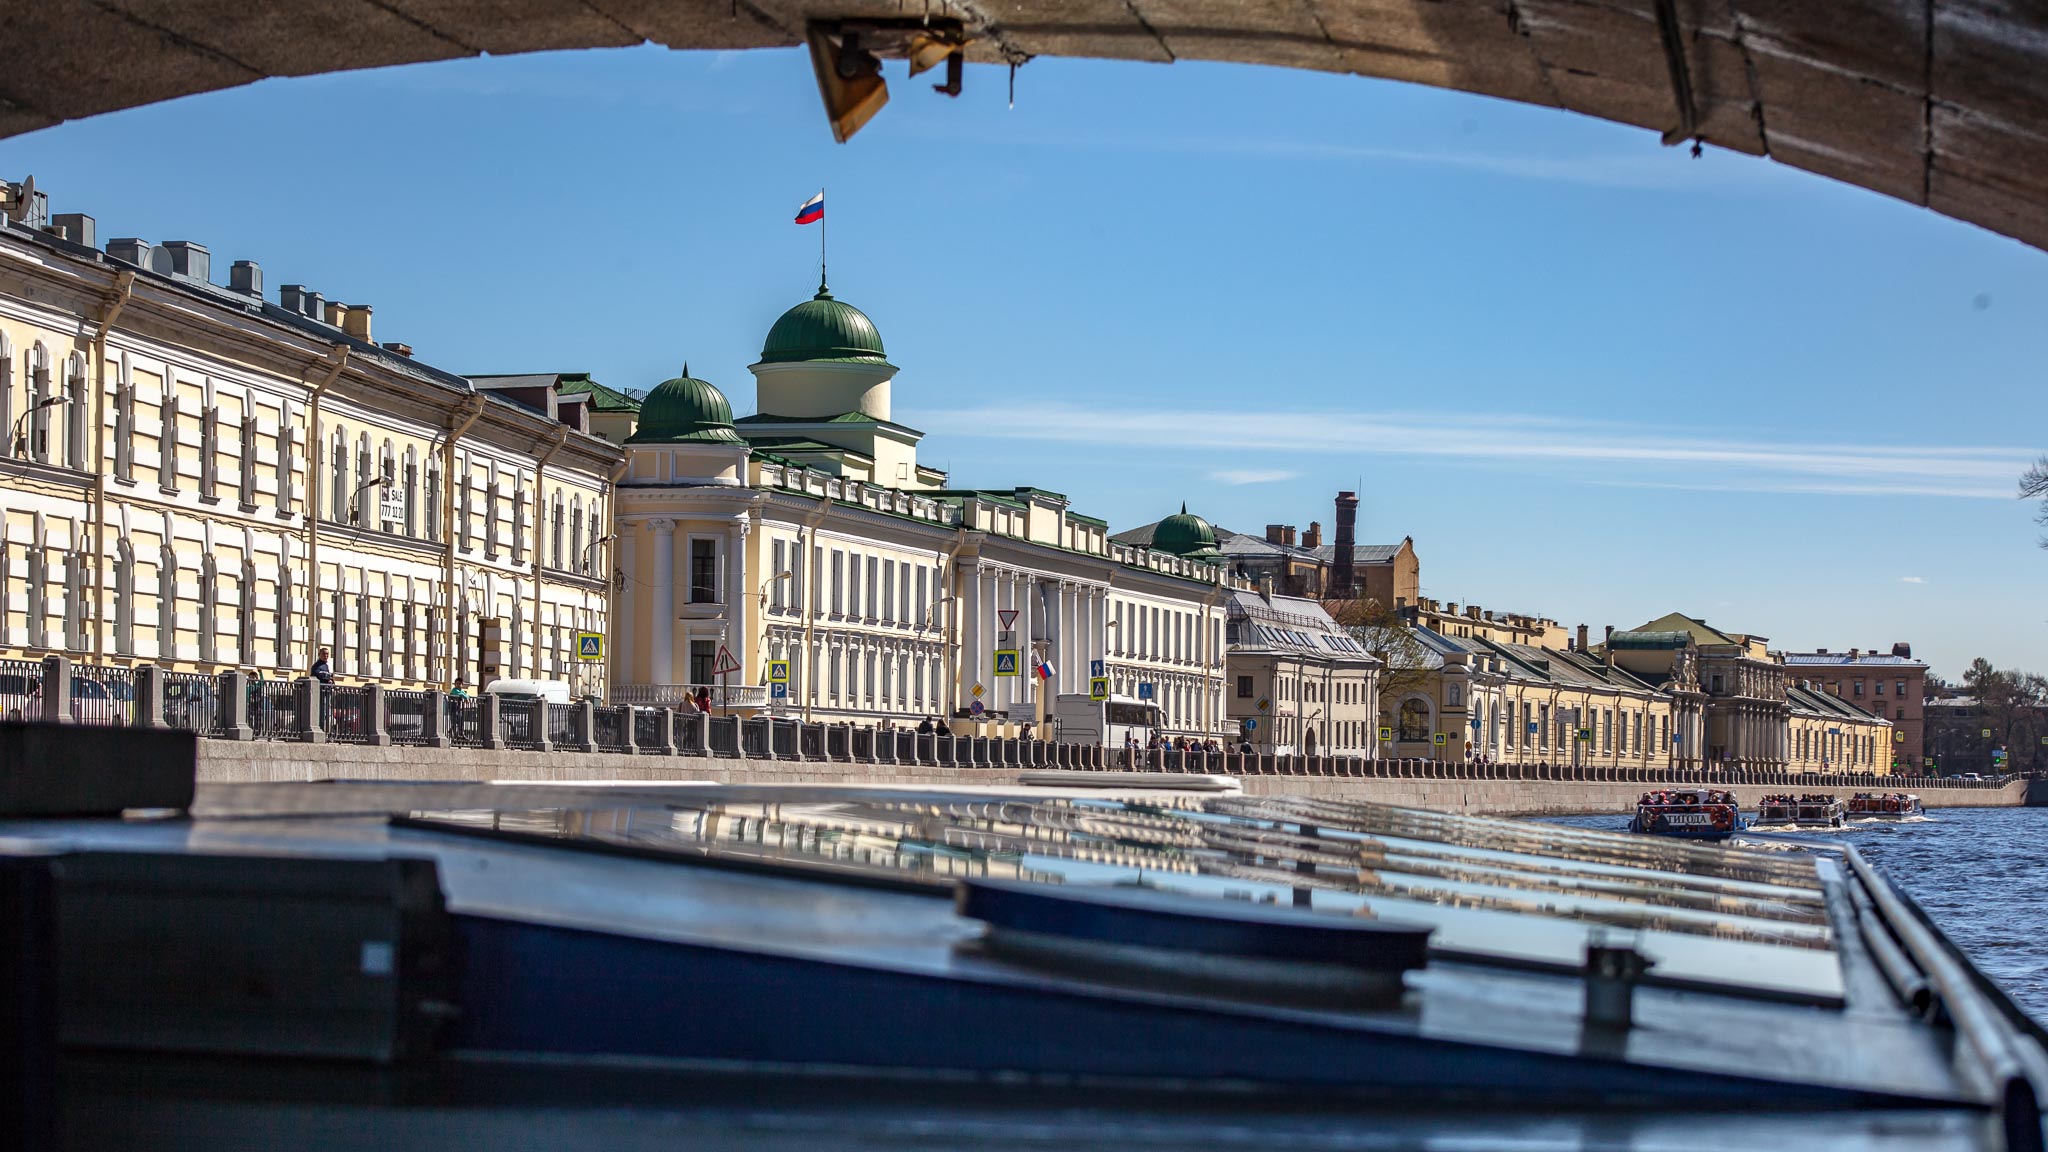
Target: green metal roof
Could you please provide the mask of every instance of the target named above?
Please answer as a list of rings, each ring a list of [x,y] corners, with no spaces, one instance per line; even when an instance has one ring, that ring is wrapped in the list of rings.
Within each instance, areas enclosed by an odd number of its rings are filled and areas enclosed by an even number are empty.
[[[557,393],[561,395],[590,394],[589,407],[596,412],[638,412],[641,408],[641,402],[624,393],[598,383],[586,373],[558,373]]]
[[[1661,631],[1622,631],[1613,633],[1607,640],[1607,647],[1619,650],[1668,649],[1686,648],[1692,640],[1691,634],[1683,631]]]
[[[688,376],[686,364],[683,376],[662,382],[650,392],[640,406],[640,418],[633,434],[626,439],[627,444],[706,442],[745,444],[744,440],[734,428],[729,402],[720,390],[708,382]]]
[[[764,364],[804,362],[852,362],[888,366],[882,340],[873,322],[858,309],[834,298],[822,282],[815,297],[788,310],[775,322],[765,340],[760,362]]]
[[[1216,535],[1208,522],[1200,517],[1189,513],[1184,502],[1180,513],[1170,516],[1160,522],[1154,532],[1151,544],[1152,549],[1194,559],[1214,559],[1218,554]]]

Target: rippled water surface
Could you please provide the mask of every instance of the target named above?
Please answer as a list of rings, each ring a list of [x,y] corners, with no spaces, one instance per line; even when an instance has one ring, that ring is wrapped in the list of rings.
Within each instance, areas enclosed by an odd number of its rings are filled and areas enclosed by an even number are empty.
[[[2048,808],[1930,809],[1928,820],[1904,823],[1861,822],[1833,835],[1844,837],[1911,894],[1983,971],[1995,978],[2036,1020],[2048,1022]],[[1558,822],[1602,829],[1623,829],[1626,817],[1577,817]]]

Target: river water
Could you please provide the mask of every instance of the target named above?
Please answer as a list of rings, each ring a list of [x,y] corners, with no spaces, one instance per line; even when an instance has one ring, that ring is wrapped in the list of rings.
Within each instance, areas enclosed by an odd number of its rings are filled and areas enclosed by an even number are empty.
[[[1926,820],[1901,823],[1859,823],[1832,835],[1844,837],[1914,897],[1960,947],[2038,1021],[2048,1022],[2048,842],[2048,808],[1931,809]],[[1557,822],[1607,830],[1625,829],[1626,816],[1572,817]]]

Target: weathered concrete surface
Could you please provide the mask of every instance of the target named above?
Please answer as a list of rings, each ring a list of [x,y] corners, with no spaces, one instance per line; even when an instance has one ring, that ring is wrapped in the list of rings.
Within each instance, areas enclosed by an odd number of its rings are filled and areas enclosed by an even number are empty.
[[[268,742],[200,741],[199,777],[202,784],[352,779],[398,781],[700,781],[731,784],[817,784],[1004,785],[1018,782],[1018,769],[970,769],[681,757],[636,757],[623,755],[363,746],[339,744],[303,745]],[[1251,776],[1239,781],[1247,794],[1359,799],[1456,813],[1498,815],[1555,815],[1629,812],[1644,784],[1543,781],[1389,779]],[[1922,789],[1918,792],[1929,807],[2019,807],[2026,799],[2026,782],[2016,781],[2002,789]],[[1748,808],[1781,787],[1737,786],[1733,789]]]
[[[972,61],[1018,63],[1043,55],[1167,62],[1183,59],[1235,61],[1408,81],[1563,109],[1778,161],[1958,217],[2043,248],[2048,236],[2048,5],[1970,0],[1844,4],[1830,0],[1722,0],[1713,4],[1546,0],[1319,0],[1315,3],[1218,3],[1214,0],[1014,0],[934,6],[932,14],[962,19]],[[0,14],[0,137],[77,118],[261,80],[470,56],[655,43],[678,49],[789,47],[802,43],[809,21],[918,16],[900,0],[515,0],[296,0],[292,3],[232,4],[212,0],[40,0]],[[810,86],[793,62],[790,83]],[[969,84],[1001,81],[978,72]]]

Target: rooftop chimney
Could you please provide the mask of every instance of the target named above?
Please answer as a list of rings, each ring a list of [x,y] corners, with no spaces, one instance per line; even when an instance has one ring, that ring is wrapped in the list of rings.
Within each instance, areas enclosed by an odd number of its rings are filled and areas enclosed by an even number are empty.
[[[1582,652],[1589,650],[1589,626],[1581,623],[1577,628],[1577,649]]]
[[[313,291],[306,291],[304,299],[305,308],[303,314],[308,317],[317,320],[324,320],[325,316],[324,298],[321,293]]]
[[[1270,524],[1265,527],[1265,538],[1266,542],[1277,545],[1283,543],[1283,534],[1285,530],[1285,526],[1277,524]]]
[[[345,329],[350,306],[338,301],[325,303],[323,312],[317,317],[332,326]]]
[[[253,261],[239,260],[232,264],[230,270],[230,287],[233,291],[261,299],[263,295],[263,281],[260,266]]]
[[[379,346],[398,355],[409,358],[413,356],[413,349],[411,345],[400,342],[385,342]]]
[[[1320,522],[1312,521],[1302,537],[1302,547],[1312,550],[1321,547],[1323,542]]]
[[[1910,643],[1901,642],[1892,645],[1891,654],[1895,657],[1906,659],[1911,659],[1912,653]]]
[[[148,267],[149,261],[150,245],[138,238],[117,238],[109,241],[106,250],[109,256],[118,260],[141,267]]]
[[[1355,597],[1357,584],[1355,568],[1355,530],[1358,499],[1354,492],[1339,491],[1335,501],[1334,555],[1332,577],[1333,594],[1346,598]]]
[[[303,285],[293,284],[281,285],[279,297],[279,306],[286,311],[301,315],[306,314],[307,306],[306,300],[307,294]]]
[[[1861,652],[1860,648],[1853,647],[1849,652],[1849,656],[1852,661],[1858,659],[1860,656]]]
[[[343,326],[346,333],[353,338],[366,342],[371,342],[371,331],[372,309],[370,305],[351,305],[347,307]]]
[[[172,275],[202,283],[210,280],[210,251],[204,246],[192,241],[164,241],[161,246],[169,255]]]
[[[1827,655],[1829,650],[1824,647],[1817,648],[1816,654],[1821,655]]]
[[[52,218],[52,227],[68,240],[86,247],[96,247],[96,225],[93,217],[80,213],[55,214]]]

